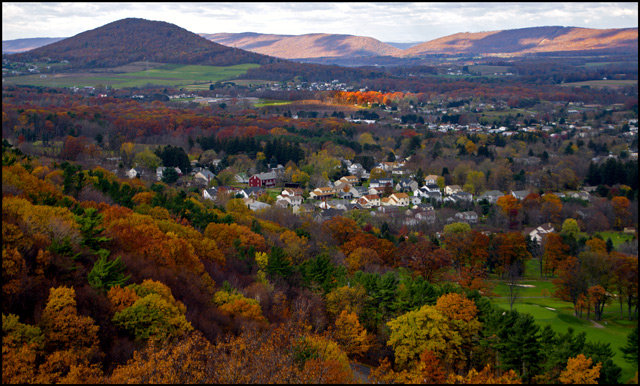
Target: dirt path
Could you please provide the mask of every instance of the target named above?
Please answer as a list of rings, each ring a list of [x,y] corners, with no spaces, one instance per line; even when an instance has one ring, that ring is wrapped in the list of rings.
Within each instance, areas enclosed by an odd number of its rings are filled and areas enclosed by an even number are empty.
[[[591,321],[594,326],[595,327],[600,328],[604,328],[604,326],[600,324],[593,320],[591,320]]]

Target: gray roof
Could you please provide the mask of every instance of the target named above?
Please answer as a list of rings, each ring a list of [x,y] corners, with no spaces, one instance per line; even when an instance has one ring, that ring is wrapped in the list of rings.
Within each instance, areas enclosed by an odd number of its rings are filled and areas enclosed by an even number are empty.
[[[253,176],[255,176],[262,180],[273,179],[277,178],[275,172],[266,172],[264,173],[259,173],[255,175]]]

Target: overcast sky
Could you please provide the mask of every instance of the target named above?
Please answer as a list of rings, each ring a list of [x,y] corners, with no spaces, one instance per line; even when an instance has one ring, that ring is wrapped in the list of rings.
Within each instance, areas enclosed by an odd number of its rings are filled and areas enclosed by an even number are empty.
[[[615,28],[638,27],[638,2],[604,3],[424,3],[378,3],[330,3],[117,3],[32,3],[2,2],[2,40],[39,37],[69,37],[120,19],[132,17],[169,22],[195,33],[252,32],[297,35],[309,33],[332,33],[369,36],[384,42],[421,42],[460,32],[476,32],[542,26],[566,26],[590,28]]]

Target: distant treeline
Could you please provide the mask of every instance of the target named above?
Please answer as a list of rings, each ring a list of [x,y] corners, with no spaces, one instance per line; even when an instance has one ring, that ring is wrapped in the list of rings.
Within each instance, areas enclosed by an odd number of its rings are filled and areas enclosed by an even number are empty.
[[[232,139],[219,139],[214,136],[208,137],[200,137],[196,139],[203,150],[215,150],[216,152],[223,151],[228,155],[232,155],[244,153],[253,158],[259,152],[263,152],[267,161],[275,160],[279,164],[285,164],[289,161],[293,161],[297,163],[304,158],[305,154],[303,149],[296,143],[289,142],[279,138],[268,141],[263,146],[261,142],[252,137],[236,137]]]

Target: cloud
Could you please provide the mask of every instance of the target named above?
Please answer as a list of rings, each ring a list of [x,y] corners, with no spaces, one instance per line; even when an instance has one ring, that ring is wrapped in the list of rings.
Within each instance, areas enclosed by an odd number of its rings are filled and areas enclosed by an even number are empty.
[[[554,25],[600,28],[638,27],[638,3],[427,3],[423,2],[323,3],[290,2],[286,3],[117,3],[30,3],[2,2],[3,40],[33,37],[58,37],[71,36],[123,18],[135,17],[169,22],[196,33],[237,32],[254,32],[283,34],[334,33],[370,36],[383,41],[408,42],[425,41],[459,32],[472,32]]]

